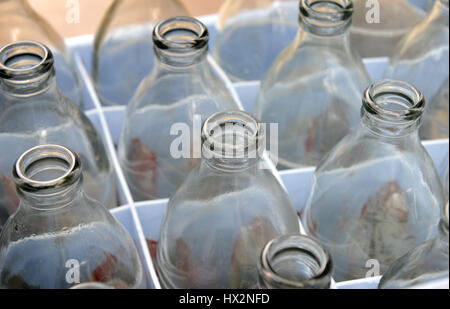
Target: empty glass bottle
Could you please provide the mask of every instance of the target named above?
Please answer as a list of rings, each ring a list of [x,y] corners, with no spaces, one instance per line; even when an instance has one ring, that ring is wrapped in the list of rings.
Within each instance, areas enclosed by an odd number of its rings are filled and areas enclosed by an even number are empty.
[[[84,179],[84,189],[87,194],[109,208],[116,206],[116,195],[113,168],[109,161],[107,153],[101,138],[90,121],[77,106],[64,96],[59,90],[55,81],[54,60],[52,52],[45,46],[39,43],[30,41],[19,41],[5,46],[0,49],[0,152],[2,156],[0,163],[0,211],[1,215],[0,228],[7,216],[13,213],[18,205],[18,201],[11,175],[11,168],[18,156],[26,150],[37,145],[51,143],[68,146],[79,154],[85,168]]]
[[[395,45],[415,26],[424,19],[425,13],[423,10],[413,5],[414,1],[402,0],[354,0],[354,8],[353,21],[350,30],[351,45],[363,58],[376,57],[391,57],[394,53]]]
[[[175,16],[182,16],[187,15],[182,5],[176,0],[114,0],[105,15],[95,36],[92,69],[92,76],[101,102],[105,105],[127,105],[141,82],[151,71],[153,67],[153,51],[152,32],[157,22],[163,19]]]
[[[134,242],[125,230],[100,203],[88,198],[82,190],[82,164],[78,155],[64,147],[56,145],[41,145],[26,151],[17,161],[13,169],[13,174],[20,200],[19,210],[8,219],[0,236],[0,288],[43,289],[54,289],[69,288],[85,282],[100,282],[116,288],[132,288],[143,287],[144,282],[143,271]]]
[[[441,278],[446,275],[448,278],[449,272],[449,211],[447,202],[438,230],[438,236],[432,240],[426,242],[411,251],[392,264],[386,272],[380,281],[379,288],[390,289],[408,288]]]
[[[420,133],[422,139],[429,139],[448,138],[448,109],[449,103],[448,99],[449,57],[449,13],[448,0],[436,0],[434,7],[426,19],[412,29],[410,33],[406,35],[396,48],[394,56],[391,59],[389,67],[386,73],[387,77],[406,81],[414,85],[420,89],[429,104],[424,121],[423,129]]]
[[[270,240],[286,234],[299,234],[299,223],[298,218],[287,194],[271,171],[263,168],[265,164],[260,160],[265,144],[265,129],[251,115],[240,111],[228,111],[215,114],[209,117],[203,125],[202,134],[203,143],[201,164],[192,171],[186,180],[170,199],[162,226],[157,254],[157,266],[162,286],[168,288],[248,288],[256,286],[258,278],[257,263],[262,247]]]
[[[300,21],[301,26],[296,39],[276,60],[262,83],[254,113],[264,123],[278,123],[279,139],[276,147],[270,149],[278,149],[279,168],[298,168],[306,166],[315,166],[331,148],[356,127],[359,121],[360,96],[369,83],[369,78],[361,59],[350,49],[348,29],[351,23],[352,9],[352,1],[326,0],[300,0]],[[277,154],[271,153],[272,158]]]
[[[227,0],[221,8],[216,28],[215,39],[213,43],[213,55],[216,60],[232,80],[239,81],[261,80],[282,50],[290,44],[295,37],[298,29],[298,14],[296,9],[299,0]]]
[[[331,258],[329,254],[325,248],[315,240],[309,237],[297,235],[285,235],[271,241],[262,250],[258,265],[259,277],[259,288],[268,289],[329,289],[331,285],[331,279],[333,268]]]
[[[312,190],[302,219],[307,233],[319,239],[330,252],[335,267],[334,278],[339,281],[363,278],[373,270],[365,265],[375,265],[379,267],[381,274],[397,259],[416,246],[434,237],[436,233],[435,228],[439,221],[441,208],[444,203],[444,192],[437,172],[431,159],[419,139],[418,131],[425,106],[423,95],[414,87],[406,82],[391,80],[382,80],[371,85],[364,94],[361,125],[357,129],[341,141],[324,159],[319,165],[314,175]]]
[[[51,49],[55,62],[56,79],[58,86],[65,95],[77,105],[82,106],[82,99],[81,86],[69,52],[63,40],[52,27],[33,10],[26,0],[0,0],[0,46],[19,41],[28,40],[36,41],[46,45]]]
[[[135,200],[149,200],[159,198],[167,198],[185,179],[190,170],[197,165],[200,158],[200,148],[197,156],[191,146],[192,137],[191,128],[200,130],[202,119],[217,111],[238,108],[224,82],[214,73],[207,59],[209,37],[207,28],[198,20],[188,17],[177,17],[162,21],[156,26],[153,34],[155,58],[155,67],[149,76],[142,82],[128,107],[119,145],[119,158],[132,193]],[[187,137],[186,143],[182,145],[181,155],[177,141]],[[182,136],[174,138],[180,131]]]

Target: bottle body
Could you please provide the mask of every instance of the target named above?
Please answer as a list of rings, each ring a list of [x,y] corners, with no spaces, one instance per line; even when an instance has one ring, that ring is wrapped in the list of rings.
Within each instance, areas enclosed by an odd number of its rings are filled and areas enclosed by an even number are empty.
[[[180,19],[187,28],[193,26],[197,32],[192,39],[201,38],[197,41],[204,45],[194,52],[194,60],[190,57],[180,56],[181,60],[175,57],[172,64],[170,56],[158,50],[157,65],[149,76],[143,81],[127,109],[127,114],[119,145],[119,159],[124,170],[132,193],[135,200],[149,200],[169,197],[185,179],[188,173],[198,164],[200,157],[195,158],[189,143],[193,140],[193,133],[190,129],[201,126],[201,121],[205,120],[207,116],[218,111],[229,109],[235,109],[237,105],[224,83],[212,70],[206,58],[208,34],[206,28],[199,22],[186,16],[164,21],[155,29],[155,36],[167,36],[165,25],[170,26]],[[189,150],[183,156],[179,155],[177,140],[181,131],[188,140],[188,145],[184,145]],[[188,40],[188,47],[181,47],[180,53],[190,53]],[[176,61],[188,61],[187,65]],[[173,48],[168,47],[169,54]]]
[[[63,40],[51,26],[37,14],[25,0],[1,0],[0,5],[0,46],[19,41],[28,40],[37,41],[49,47],[52,51],[55,62],[56,81],[59,87],[66,97],[82,108],[83,106],[81,85],[74,65],[70,54]]]
[[[161,20],[169,17],[186,15],[185,8],[176,0],[115,0],[111,5],[106,13],[96,34],[94,48],[92,69],[94,82],[102,104],[107,106],[114,105],[127,105],[141,82],[152,70],[154,63],[152,52],[153,48],[152,33],[154,26]]]
[[[291,46],[284,50],[272,66],[262,83],[254,113],[264,123],[278,123],[279,128],[278,151],[279,168],[299,168],[307,166],[316,166],[327,152],[359,124],[360,95],[369,83],[369,77],[360,58],[350,48],[347,29],[352,17],[345,12],[351,9],[351,2],[346,2],[349,9],[333,1],[307,3],[301,0],[301,9],[311,11],[310,15],[327,16],[325,9],[330,9],[336,16],[338,26],[332,25],[323,28],[316,25],[316,20],[311,20],[304,13],[300,31]]]
[[[204,141],[202,163],[191,172],[186,180],[170,199],[161,230],[161,235],[157,255],[157,265],[162,284],[166,288],[251,288],[257,284],[257,261],[262,248],[269,240],[285,234],[299,234],[299,222],[288,196],[278,181],[270,171],[260,168],[259,159],[247,160],[248,156],[236,158],[223,158],[220,149],[228,153],[234,143],[224,145],[218,142],[212,151],[218,151],[218,158],[206,159],[205,153],[210,151]],[[256,128],[256,120],[246,113],[230,111],[213,115],[205,123],[203,127],[204,137],[212,131],[208,124],[216,122],[218,125],[236,123],[240,125],[239,129],[252,127],[246,121],[252,121]],[[243,146],[234,144],[236,151],[240,152]],[[250,138],[259,134],[249,133]],[[255,145],[255,141],[248,144]]]
[[[312,188],[303,217],[304,226],[309,234],[319,239],[327,248],[332,256],[335,267],[334,279],[341,281],[364,278],[369,270],[365,264],[376,259],[382,273],[397,259],[413,248],[435,236],[435,228],[440,218],[440,209],[444,202],[444,193],[436,170],[431,159],[422,145],[418,136],[418,118],[403,121],[403,113],[412,118],[411,111],[415,111],[416,115],[424,110],[423,96],[410,85],[402,82],[385,80],[373,84],[366,92],[364,99],[363,118],[358,129],[346,137],[324,158],[315,171]],[[330,213],[336,214],[330,217]]]
[[[435,238],[424,243],[412,250],[392,264],[386,272],[380,282],[379,288],[390,289],[407,288],[439,279],[443,277],[448,277],[449,271],[449,245],[448,222],[448,202],[445,214],[442,219],[438,229],[438,236]]]
[[[262,1],[254,0],[228,0],[223,5],[219,14],[219,19],[216,27],[217,31],[212,53],[215,59],[233,81],[242,81],[261,80],[273,62],[284,48],[294,39],[298,28],[298,17],[297,13],[298,1],[286,0],[266,0]]]
[[[390,64],[386,72],[387,77],[406,81],[421,89],[428,103],[427,112],[421,132],[421,138],[424,140],[448,138],[448,99],[449,53],[448,0],[438,0],[426,19],[412,29],[410,33],[403,38],[396,48],[395,55],[390,61]]]
[[[15,162],[13,174],[20,199],[19,208],[6,223],[0,237],[0,288],[34,289],[38,288],[49,289],[69,288],[85,282],[100,282],[118,288],[136,288],[143,287],[144,281],[142,268],[132,239],[124,229],[101,204],[87,197],[82,190],[81,162],[78,156],[67,148],[56,145],[41,145],[28,150]]]

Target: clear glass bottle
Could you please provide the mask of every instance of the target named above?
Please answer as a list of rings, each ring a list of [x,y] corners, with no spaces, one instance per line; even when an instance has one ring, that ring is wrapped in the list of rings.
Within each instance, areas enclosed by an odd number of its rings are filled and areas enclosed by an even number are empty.
[[[141,82],[152,70],[154,63],[152,53],[153,49],[152,32],[156,23],[163,19],[175,16],[186,16],[187,14],[183,6],[176,0],[114,0],[103,18],[95,36],[92,69],[92,75],[98,94],[103,105],[127,105]]]
[[[99,282],[118,288],[133,288],[142,287],[145,281],[137,250],[131,237],[125,230],[101,204],[87,197],[82,188],[82,164],[79,156],[67,148],[57,145],[41,145],[28,150],[19,157],[13,169],[13,176],[21,202],[16,213],[12,215],[5,225],[0,237],[0,288],[21,289],[54,289],[69,288],[85,282]]]
[[[429,104],[424,121],[423,129],[420,133],[422,139],[426,140],[431,139],[448,138],[448,104],[449,52],[449,5],[448,0],[436,0],[433,8],[425,20],[412,29],[410,33],[403,38],[396,48],[394,56],[390,59],[390,64],[386,72],[386,77],[406,81],[414,85],[420,89]],[[444,121],[443,129],[429,129],[436,126],[440,127]],[[437,124],[433,124],[436,120]]]
[[[132,193],[135,200],[149,200],[168,197],[185,179],[190,171],[199,163],[200,153],[196,157],[189,145],[184,145],[187,150],[180,159],[172,148],[177,141],[176,135],[201,125],[202,121],[211,114],[222,110],[237,109],[237,105],[225,84],[214,72],[207,59],[209,34],[207,28],[198,20],[188,17],[177,17],[162,21],[155,28],[153,36],[154,41],[155,63],[153,71],[141,84],[132,100],[128,106],[119,145],[119,158]],[[193,134],[188,134],[190,138],[188,142],[193,140]],[[200,119],[198,124],[194,119]]]
[[[157,251],[157,266],[162,286],[166,288],[248,288],[256,286],[258,278],[257,262],[263,247],[270,240],[286,234],[299,234],[299,221],[288,195],[270,170],[264,168],[264,164],[261,159],[265,145],[265,129],[257,120],[247,113],[239,111],[228,111],[214,114],[207,119],[202,127],[202,163],[191,172],[186,180],[170,199],[162,225],[159,244]]]
[[[82,107],[82,98],[81,85],[69,51],[65,45],[64,41],[50,25],[40,16],[33,10],[26,0],[0,0],[0,47],[14,42],[28,40],[37,41],[49,47],[52,51],[55,62],[56,79],[58,86],[64,94],[73,102]]]
[[[383,80],[374,83],[367,89],[363,97],[362,120],[358,128],[346,137],[324,158],[315,171],[312,189],[302,218],[307,233],[318,239],[329,250],[335,267],[334,280],[341,281],[364,278],[369,273],[379,268],[380,275],[397,259],[413,248],[435,236],[436,232],[434,228],[439,223],[441,207],[444,203],[444,193],[440,179],[432,161],[420,140],[418,132],[425,107],[425,101],[422,94],[413,86],[405,82],[392,80]],[[365,266],[376,265],[374,270]]]
[[[278,153],[277,159],[279,169],[316,166],[326,153],[358,125],[360,110],[360,96],[369,83],[369,77],[361,60],[350,48],[348,29],[351,23],[352,9],[352,1],[326,0],[300,0],[300,29],[295,40],[276,60],[262,83],[254,113],[264,123],[278,123],[279,138],[277,145]],[[271,152],[272,157],[277,155]]]
[[[414,5],[414,1],[402,0],[354,0],[354,8],[353,21],[350,30],[351,45],[363,58],[378,57],[391,57],[394,53],[394,49],[397,43],[415,26],[422,21],[425,16],[425,11]]]
[[[298,29],[298,14],[296,9],[299,0],[226,0],[220,9],[212,51],[213,57],[233,81],[242,81],[261,80],[281,51],[289,45],[295,37]]]
[[[258,287],[264,289],[329,289],[331,285],[333,268],[331,258],[329,254],[325,248],[315,240],[307,236],[293,235],[284,235],[267,243],[261,252],[261,256],[258,262],[259,282]]]
[[[386,272],[380,281],[379,288],[386,289],[393,289],[408,288],[435,280],[449,275],[449,212],[447,203],[440,223],[438,229],[438,236],[432,240],[426,242],[412,250],[392,264]]]
[[[68,146],[79,154],[85,169],[84,178],[84,189],[87,194],[109,208],[117,206],[113,166],[110,164],[106,150],[100,136],[90,121],[79,108],[61,93],[55,82],[54,60],[52,52],[45,46],[39,43],[30,41],[19,41],[0,48],[0,150],[2,157],[0,161],[0,210],[3,214],[2,219],[13,213],[18,205],[18,201],[11,175],[11,167],[19,155],[28,149],[37,145],[50,143]],[[0,229],[4,221],[0,222]]]

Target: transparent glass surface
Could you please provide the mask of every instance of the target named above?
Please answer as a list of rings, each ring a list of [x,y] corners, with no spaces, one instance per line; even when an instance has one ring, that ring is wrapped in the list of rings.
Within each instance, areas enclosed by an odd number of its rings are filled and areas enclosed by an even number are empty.
[[[342,140],[321,162],[314,173],[312,189],[302,218],[307,233],[319,239],[330,252],[335,266],[334,279],[340,281],[364,278],[374,270],[369,265],[377,265],[381,275],[396,260],[413,248],[435,236],[441,209],[444,204],[444,194],[442,185],[435,167],[419,138],[418,131],[425,106],[423,95],[411,85],[402,81],[384,80],[375,83],[368,88],[363,97],[362,121],[358,128]]]
[[[216,113],[204,122],[202,133],[203,145],[201,164],[192,171],[182,185],[170,198],[162,225],[157,255],[157,266],[163,288],[254,288],[258,282],[258,274],[257,265],[262,249],[268,241],[286,234],[299,234],[299,221],[288,195],[270,170],[264,168],[264,164],[260,159],[264,136],[264,128],[249,114],[236,111]]]
[[[219,13],[212,53],[215,59],[233,81],[240,81],[261,80],[281,51],[289,45],[295,37],[298,30],[298,0],[226,0]]]
[[[285,235],[269,242],[262,250],[258,265],[259,279],[258,288],[265,289],[329,289],[332,281],[331,277],[333,268],[331,259],[329,254],[325,248],[315,240],[307,236],[295,235]]]
[[[272,156],[278,156],[278,169],[316,166],[326,153],[359,124],[361,94],[371,81],[361,60],[350,48],[348,29],[351,22],[352,1],[333,1],[301,0],[301,27],[295,40],[275,61],[262,83],[255,109],[255,114],[264,123],[278,123],[279,138],[275,145],[279,155],[271,153]]]
[[[444,214],[438,229],[438,236],[432,240],[428,241],[412,250],[392,264],[383,276],[378,288],[390,289],[408,288],[439,279],[449,274],[449,223],[448,202]]]
[[[410,33],[405,36],[395,49],[395,54],[391,59],[389,67],[386,73],[387,77],[406,81],[418,87],[423,93],[428,104],[427,110],[427,114],[424,120],[423,128],[420,133],[422,139],[427,140],[431,139],[448,138],[448,116],[449,112],[448,108],[449,104],[448,94],[449,90],[449,13],[448,0],[436,0],[433,8],[426,19],[413,28]]]
[[[364,58],[377,57],[389,57],[393,56],[395,47],[400,40],[415,26],[422,21],[426,14],[424,10],[414,5],[418,1],[398,0],[379,0],[375,1],[361,0],[353,0],[354,4],[354,12],[352,25],[350,29],[350,35],[352,47]]]
[[[440,172],[441,170],[440,176],[441,174],[441,180],[444,186],[444,188],[446,195],[447,201],[449,198],[449,153],[447,153],[446,160],[445,158],[444,162],[441,167]]]
[[[49,47],[53,54],[55,61],[56,80],[59,88],[73,102],[82,107],[82,99],[81,86],[72,59],[66,46],[63,40],[49,24],[37,14],[25,0],[0,0],[0,47],[17,41],[30,40],[39,42]]]
[[[95,36],[92,70],[92,74],[99,98],[104,105],[127,105],[141,82],[152,70],[154,63],[152,33],[154,27],[159,21],[170,17],[188,15],[182,5],[176,0],[114,0],[103,18]]]
[[[210,115],[218,111],[238,108],[223,80],[218,77],[207,60],[208,41],[209,37],[206,27],[196,19],[185,17],[178,17],[162,21],[155,29],[154,36],[156,57],[154,70],[144,79],[128,107],[119,145],[119,158],[132,193],[135,200],[148,200],[169,197],[185,179],[187,175],[199,162],[200,154],[195,159],[194,150],[190,146],[193,139],[192,131],[200,127],[202,122]],[[187,137],[183,149],[179,149],[180,141]]]
[[[41,145],[29,150],[18,159],[14,168],[14,177],[21,203],[17,211],[7,222],[0,236],[0,288],[17,289],[64,289],[74,287],[81,283],[99,282],[115,288],[133,288],[144,287],[145,281],[137,250],[131,237],[125,230],[101,204],[89,198],[82,190],[81,163],[77,155],[65,147],[54,145]]]
[[[6,218],[16,210],[18,201],[11,175],[11,169],[18,156],[29,148],[42,144],[53,143],[68,146],[79,154],[84,168],[84,189],[88,195],[109,208],[117,206],[116,200],[115,177],[103,141],[91,122],[76,105],[63,95],[57,87],[54,75],[52,54],[48,48],[38,43],[25,41],[20,41],[6,46],[0,50],[0,151],[2,155],[0,162],[0,228]]]

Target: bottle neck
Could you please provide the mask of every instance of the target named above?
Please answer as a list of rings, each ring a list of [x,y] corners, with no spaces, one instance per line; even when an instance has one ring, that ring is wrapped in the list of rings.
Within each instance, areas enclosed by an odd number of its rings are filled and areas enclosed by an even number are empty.
[[[55,73],[53,65],[54,60],[52,54],[49,49],[40,43],[29,41],[20,41],[4,46],[0,51],[0,86],[5,94],[15,97],[22,98],[32,97],[43,94],[52,88],[56,88]]]
[[[330,256],[324,247],[311,238],[305,236],[295,235],[287,235],[271,241],[263,249],[258,263],[259,281],[259,287],[269,289],[326,289],[330,288],[331,284],[332,264]]]
[[[203,125],[202,132],[202,155],[203,161],[208,166],[217,170],[229,172],[246,171],[260,167],[261,159],[265,146],[265,130],[257,120],[249,114],[239,111],[226,111],[217,113],[209,117]]]
[[[353,7],[353,2],[350,0],[300,0],[300,9],[299,20],[301,29],[314,36],[329,38],[327,37],[341,36],[346,33],[347,33],[352,21]]]
[[[375,135],[389,139],[397,140],[402,138],[411,137],[418,137],[418,130],[420,126],[425,108],[425,99],[418,89],[406,82],[386,79],[374,83],[368,87],[364,94],[362,110],[362,125],[370,132]]]
[[[24,153],[17,161],[13,170],[13,178],[16,184],[18,194],[22,202],[21,205],[32,208],[34,210],[49,211],[63,208],[75,202],[83,196],[81,185],[81,165],[78,156],[65,147],[54,145],[41,145],[33,148]]]
[[[207,28],[199,21],[193,18],[187,17],[175,17],[160,22],[155,28],[153,33],[154,51],[157,63],[172,70],[186,70],[196,66],[205,61],[208,53],[209,34]]]

